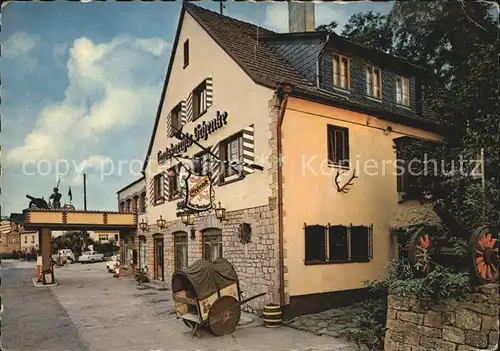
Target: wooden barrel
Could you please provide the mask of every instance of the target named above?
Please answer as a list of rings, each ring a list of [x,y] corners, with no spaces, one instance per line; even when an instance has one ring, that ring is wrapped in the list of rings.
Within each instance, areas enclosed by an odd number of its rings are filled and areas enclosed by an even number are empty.
[[[264,305],[263,319],[264,321],[264,326],[268,328],[278,328],[281,326],[282,318],[281,306],[274,304]]]

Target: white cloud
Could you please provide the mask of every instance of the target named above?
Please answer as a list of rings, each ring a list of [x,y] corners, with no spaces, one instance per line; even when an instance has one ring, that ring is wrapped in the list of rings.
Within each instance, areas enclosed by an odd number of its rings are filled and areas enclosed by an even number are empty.
[[[31,36],[24,32],[17,32],[10,36],[3,44],[2,51],[2,55],[7,58],[10,58],[19,56],[24,55],[30,52],[36,45],[36,40]]]
[[[7,153],[6,162],[21,163],[25,160],[52,160],[68,157],[81,159],[87,157],[85,149],[117,129],[137,123],[144,118],[153,118],[157,105],[162,83],[159,78],[158,71],[150,67],[164,68],[168,46],[166,42],[158,38],[146,39],[122,36],[105,43],[96,44],[84,37],[75,40],[69,51],[69,58],[67,64],[69,83],[63,100],[55,104],[44,107],[40,112],[34,129],[26,137],[22,145],[12,149]]]

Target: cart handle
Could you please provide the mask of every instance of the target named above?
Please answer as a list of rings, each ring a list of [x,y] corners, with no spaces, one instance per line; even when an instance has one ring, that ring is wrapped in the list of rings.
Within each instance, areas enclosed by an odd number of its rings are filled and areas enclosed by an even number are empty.
[[[256,298],[266,295],[267,293],[263,292],[265,293],[261,293],[257,295],[247,298],[240,302],[240,306],[241,305],[250,301]]]

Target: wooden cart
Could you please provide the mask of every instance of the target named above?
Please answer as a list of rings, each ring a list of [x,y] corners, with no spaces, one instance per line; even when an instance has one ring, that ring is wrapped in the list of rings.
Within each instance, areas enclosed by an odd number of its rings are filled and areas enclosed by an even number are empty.
[[[233,266],[226,259],[220,258],[213,262],[198,260],[189,267],[175,272],[172,278],[172,290],[176,313],[191,330],[195,336],[200,327],[208,326],[215,335],[220,336],[234,332],[240,319],[241,313],[240,305],[267,293],[262,293],[242,300],[238,278]]]

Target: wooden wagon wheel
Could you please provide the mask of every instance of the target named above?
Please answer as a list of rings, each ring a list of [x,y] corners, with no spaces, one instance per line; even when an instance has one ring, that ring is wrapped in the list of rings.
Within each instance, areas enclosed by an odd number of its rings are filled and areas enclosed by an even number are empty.
[[[429,230],[422,227],[417,230],[411,237],[409,242],[408,255],[414,275],[417,277],[424,277],[428,275],[432,269],[431,255],[429,251],[433,244]]]
[[[497,281],[499,276],[498,269],[498,239],[493,237],[493,231],[491,227],[485,226],[486,227],[481,227],[475,230],[470,239],[469,244],[469,251],[472,268],[473,278],[479,283],[483,284]]]
[[[233,296],[223,296],[214,302],[210,308],[208,316],[209,325],[211,330],[215,335],[220,336],[234,332],[239,322],[241,314],[240,304]]]

